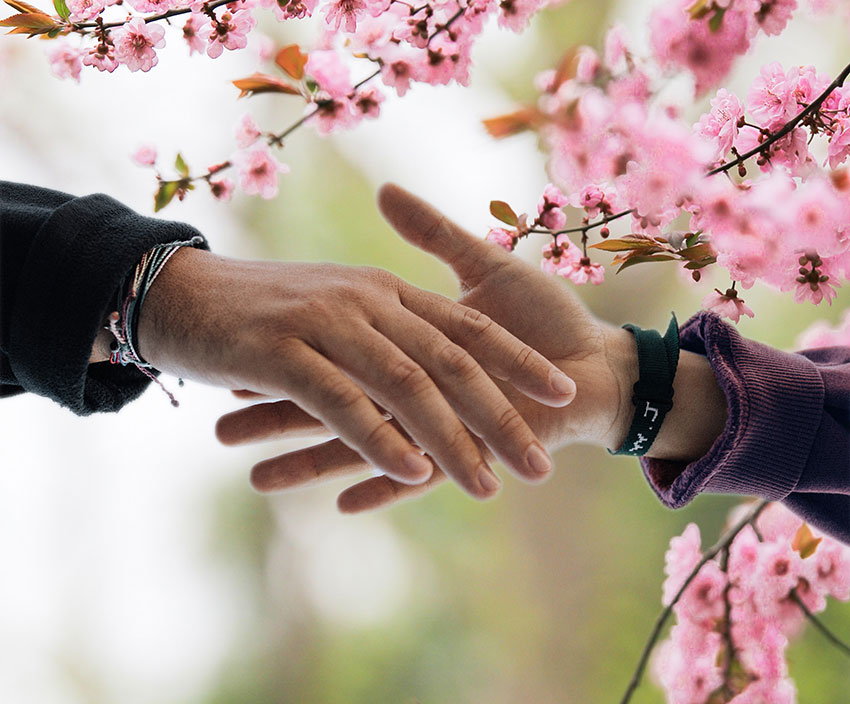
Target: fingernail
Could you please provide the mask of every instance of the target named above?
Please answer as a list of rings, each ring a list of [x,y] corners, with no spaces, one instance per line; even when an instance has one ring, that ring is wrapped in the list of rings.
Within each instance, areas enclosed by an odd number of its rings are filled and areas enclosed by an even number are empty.
[[[432,474],[433,470],[433,466],[429,459],[415,451],[411,451],[404,456],[403,461],[405,467],[412,476],[411,478],[424,480]]]
[[[542,447],[535,443],[530,446],[526,454],[526,460],[528,465],[535,473],[540,475],[548,473],[552,469],[552,464],[550,459],[545,451]]]
[[[483,465],[479,468],[478,477],[481,486],[488,492],[493,492],[497,490],[501,487],[501,482],[490,469]]]
[[[560,371],[553,371],[550,377],[550,382],[553,389],[558,393],[564,395],[571,395],[575,393],[576,389],[574,381]]]

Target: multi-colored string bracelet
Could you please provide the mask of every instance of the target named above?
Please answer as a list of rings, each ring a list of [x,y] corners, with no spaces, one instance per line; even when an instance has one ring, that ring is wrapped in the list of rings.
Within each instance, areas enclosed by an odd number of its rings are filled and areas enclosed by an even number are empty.
[[[193,239],[157,245],[144,253],[132,272],[127,278],[119,293],[119,302],[118,309],[111,313],[108,319],[108,326],[114,337],[111,347],[110,363],[125,366],[132,364],[147,377],[159,385],[169,398],[173,406],[179,406],[179,402],[174,396],[150,370],[154,368],[143,359],[137,350],[136,345],[139,313],[149,290],[173,254],[183,246],[200,246],[204,241],[202,237],[196,235]],[[178,384],[183,385],[181,378]]]

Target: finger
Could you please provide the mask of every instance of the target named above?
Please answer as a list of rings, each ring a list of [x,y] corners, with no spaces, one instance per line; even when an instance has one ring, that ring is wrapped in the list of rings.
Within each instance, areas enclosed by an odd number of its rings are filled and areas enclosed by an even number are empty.
[[[384,507],[401,501],[416,498],[442,484],[447,480],[447,476],[436,467],[434,472],[425,483],[415,486],[405,485],[395,481],[385,475],[371,478],[354,485],[341,492],[337,499],[337,505],[340,512],[352,514]]]
[[[261,493],[266,493],[315,484],[335,478],[365,471],[371,466],[360,454],[350,448],[337,438],[330,441],[262,461],[252,468],[250,478],[252,486]]]
[[[433,465],[386,420],[362,390],[325,357],[301,341],[292,339],[275,358],[281,369],[266,369],[269,378],[277,379],[296,404],[307,413],[320,420],[350,447],[358,452],[372,464],[399,481],[415,483],[424,481],[433,472]]]
[[[255,404],[224,415],[217,421],[215,430],[217,439],[225,445],[238,445],[270,439],[296,436],[301,437],[326,434],[330,432],[322,422],[304,411],[291,401],[278,401]],[[258,394],[259,398],[267,398]]]
[[[367,393],[390,412],[418,444],[436,463],[470,494],[478,498],[489,498],[499,489],[500,483],[487,465],[474,441],[428,373],[393,343],[372,327],[362,322],[353,324],[330,336],[328,348],[328,357],[361,385]],[[430,332],[439,333],[430,326],[420,321]],[[403,313],[415,319],[413,314],[401,308]]]
[[[539,480],[551,470],[551,462],[541,443],[522,417],[493,381],[470,354],[422,319],[407,310],[376,322],[377,329],[397,344],[401,350],[425,370],[466,427],[484,442],[507,467],[526,479]],[[448,474],[455,476],[442,462],[430,445],[422,445]],[[416,433],[400,418],[408,431],[416,438]],[[418,408],[422,399],[410,399]]]
[[[248,400],[254,400],[264,398],[269,398],[264,394],[260,394],[260,393],[245,389],[235,389],[230,391],[236,398]]]
[[[575,382],[567,376],[541,354],[523,342],[479,311],[438,295],[412,287],[405,287],[401,292],[401,301],[406,308],[438,329],[471,354],[487,372],[499,379],[507,381],[531,398],[551,406],[563,407],[575,399],[576,387]]]
[[[461,282],[467,287],[472,287],[499,268],[517,261],[507,251],[471,234],[424,201],[396,185],[390,183],[382,186],[378,193],[378,206],[386,219],[405,239],[421,249],[434,255],[452,267]]]

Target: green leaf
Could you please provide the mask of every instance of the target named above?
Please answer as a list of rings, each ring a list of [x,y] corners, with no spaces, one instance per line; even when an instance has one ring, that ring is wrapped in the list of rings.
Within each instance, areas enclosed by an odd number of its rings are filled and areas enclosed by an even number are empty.
[[[155,213],[166,207],[171,201],[176,193],[177,193],[180,182],[178,181],[162,181],[155,196]]]
[[[689,235],[685,240],[685,246],[690,247],[697,243],[701,233],[697,232]]]
[[[54,7],[59,17],[64,20],[68,20],[70,13],[65,0],[53,0]]]
[[[709,13],[711,2],[710,0],[696,0],[693,4],[687,8],[687,10],[691,19],[698,20],[704,18]]]
[[[716,33],[722,25],[723,20],[726,9],[724,8],[717,8],[712,16],[709,21],[709,28],[712,33]]]
[[[180,153],[178,153],[175,160],[175,168],[179,174],[185,177],[189,177],[189,168],[185,161]]]
[[[509,225],[516,227],[518,223],[518,217],[511,207],[505,201],[492,200],[490,203],[490,213],[499,220]]]
[[[675,260],[674,256],[662,254],[648,255],[637,255],[637,254],[628,257],[620,266],[616,273],[618,273],[631,266],[642,263],[658,262],[662,261]]]

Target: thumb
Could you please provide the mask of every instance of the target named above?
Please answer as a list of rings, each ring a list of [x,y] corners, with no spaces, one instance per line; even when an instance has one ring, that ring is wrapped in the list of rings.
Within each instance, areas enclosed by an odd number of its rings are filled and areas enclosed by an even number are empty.
[[[514,261],[513,257],[505,250],[471,234],[434,208],[426,202],[395,184],[389,183],[380,187],[377,198],[380,211],[393,228],[406,240],[421,249],[434,255],[451,266],[461,282],[472,288],[496,267]]]

